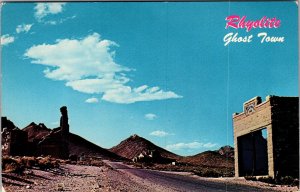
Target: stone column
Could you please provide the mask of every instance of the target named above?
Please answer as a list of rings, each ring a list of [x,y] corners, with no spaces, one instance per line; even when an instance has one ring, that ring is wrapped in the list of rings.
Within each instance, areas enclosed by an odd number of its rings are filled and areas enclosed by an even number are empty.
[[[273,147],[273,139],[272,128],[272,124],[271,124],[267,126],[267,145],[268,161],[268,175],[274,178],[275,175],[274,166]]]
[[[239,177],[239,170],[238,155],[239,157],[238,150],[238,143],[237,139],[236,132],[234,132],[234,159],[235,173],[235,177]]]
[[[69,151],[68,147],[69,139],[69,132],[68,115],[67,108],[68,107],[64,106],[60,108],[61,115],[62,115],[60,119],[60,127],[62,142],[62,157],[64,158],[68,158],[69,156]]]

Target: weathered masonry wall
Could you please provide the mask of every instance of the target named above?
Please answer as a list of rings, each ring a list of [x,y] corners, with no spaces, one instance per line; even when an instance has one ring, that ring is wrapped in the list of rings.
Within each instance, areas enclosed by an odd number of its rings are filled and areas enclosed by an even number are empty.
[[[271,100],[272,108],[273,145],[274,159],[274,166],[275,174],[279,176],[283,176],[290,175],[295,177],[299,177],[299,98],[290,98],[286,99],[281,97],[277,97],[276,99]]]
[[[267,96],[266,101],[262,102],[260,97],[256,97],[244,103],[244,108],[243,112],[233,114],[234,137],[235,155],[235,176],[256,175],[265,175],[266,172],[270,177],[289,176],[298,177],[299,173],[299,97],[289,97]],[[262,137],[261,129],[267,129],[267,140]]]
[[[1,117],[1,134],[2,138],[1,141],[2,155],[25,155],[27,152],[28,141],[28,137],[27,133],[15,127],[15,125],[5,117]]]

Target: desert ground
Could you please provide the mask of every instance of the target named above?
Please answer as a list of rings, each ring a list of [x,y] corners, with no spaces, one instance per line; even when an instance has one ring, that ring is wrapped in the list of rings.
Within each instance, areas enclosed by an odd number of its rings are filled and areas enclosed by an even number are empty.
[[[14,173],[2,173],[2,181],[6,192],[40,192],[63,191],[79,191],[83,192],[100,191],[155,191],[159,192],[164,191],[168,192],[175,191],[262,191],[298,191],[297,187],[273,185],[256,181],[249,181],[242,178],[237,179],[233,177],[221,178],[207,178],[198,176],[188,172],[172,172],[152,170],[139,168],[119,162],[104,160],[102,164],[95,166],[72,164],[62,164],[59,168],[55,168],[46,170],[34,169],[27,169],[22,176]]]

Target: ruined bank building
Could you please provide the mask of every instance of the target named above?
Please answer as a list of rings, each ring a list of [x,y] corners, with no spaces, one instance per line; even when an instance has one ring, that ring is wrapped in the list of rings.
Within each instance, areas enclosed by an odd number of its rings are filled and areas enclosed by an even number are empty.
[[[235,177],[250,176],[270,176],[274,178],[278,177],[287,176],[299,177],[299,97],[289,97],[267,96],[264,102],[260,97],[256,97],[249,100],[244,103],[242,112],[233,114],[234,139],[235,161]]]
[[[48,129],[45,125],[41,123],[38,125],[32,122],[27,128],[21,129],[17,127],[9,120],[5,117],[1,117],[1,138],[2,155],[17,156],[31,156],[50,155],[57,158],[67,159],[69,156],[69,149],[68,145],[69,141],[69,130],[68,117],[67,106],[60,107],[61,116],[60,121],[60,126],[54,129]],[[29,138],[28,135],[30,131],[37,131],[35,134],[35,138]]]

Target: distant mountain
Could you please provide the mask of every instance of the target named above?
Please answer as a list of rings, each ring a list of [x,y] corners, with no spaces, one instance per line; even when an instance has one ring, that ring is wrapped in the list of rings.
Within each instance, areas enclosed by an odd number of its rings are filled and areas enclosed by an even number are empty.
[[[132,159],[142,153],[144,153],[150,150],[154,150],[159,153],[161,157],[166,158],[173,159],[177,159],[181,156],[179,156],[160,147],[154,144],[146,139],[135,134],[124,140],[119,144],[118,145],[111,148],[110,151],[128,159]]]
[[[113,153],[108,150],[98,146],[87,140],[75,134],[71,133],[69,135],[69,150],[70,154],[78,155],[78,156],[82,154],[83,152],[86,156],[87,155],[99,156],[105,159],[124,160],[126,160],[124,158],[117,155]],[[36,142],[36,143],[40,141],[51,132],[52,129],[47,128],[44,124],[40,123],[38,125],[33,122],[21,130],[27,132],[28,136],[28,141],[32,142]],[[56,128],[54,129],[58,129],[60,128]]]
[[[217,151],[218,153],[223,156],[231,158],[234,158],[234,148],[228,145],[222,147],[218,150]]]
[[[200,165],[212,167],[224,167],[233,168],[234,164],[234,160],[233,158],[229,158],[222,155],[219,152],[215,151],[207,151],[203,152],[193,156],[190,156],[184,157],[179,160],[181,162],[190,164],[195,165]]]

